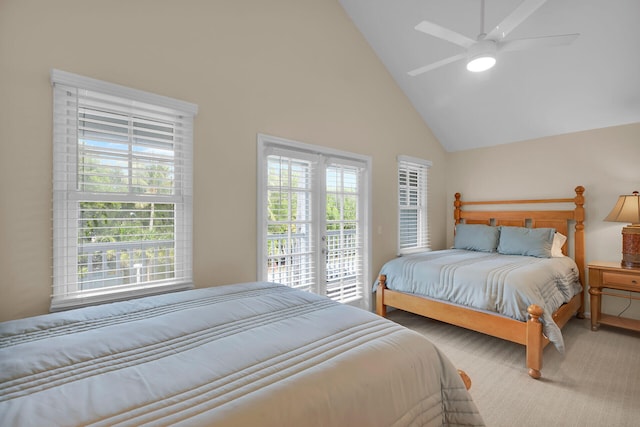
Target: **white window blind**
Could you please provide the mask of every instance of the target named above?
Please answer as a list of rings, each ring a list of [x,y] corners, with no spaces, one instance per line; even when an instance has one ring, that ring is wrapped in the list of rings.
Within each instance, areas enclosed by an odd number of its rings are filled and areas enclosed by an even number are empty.
[[[198,109],[195,105],[59,71],[53,69],[54,101],[54,273],[51,309],[55,310],[192,287],[192,148],[193,118]]]
[[[428,226],[427,206],[428,198],[428,172],[432,162],[407,156],[398,156],[398,216],[399,220],[398,241],[398,254],[405,254],[430,248]]]

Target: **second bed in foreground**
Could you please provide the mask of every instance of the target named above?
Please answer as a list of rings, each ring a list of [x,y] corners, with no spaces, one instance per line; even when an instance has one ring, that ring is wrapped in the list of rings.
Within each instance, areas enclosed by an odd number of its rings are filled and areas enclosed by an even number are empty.
[[[287,426],[429,426],[484,425],[458,371],[432,343],[417,333],[367,311],[344,305],[319,296],[272,283],[254,282],[186,291],[0,323],[0,425],[25,426],[55,425],[132,426],[146,425]]]

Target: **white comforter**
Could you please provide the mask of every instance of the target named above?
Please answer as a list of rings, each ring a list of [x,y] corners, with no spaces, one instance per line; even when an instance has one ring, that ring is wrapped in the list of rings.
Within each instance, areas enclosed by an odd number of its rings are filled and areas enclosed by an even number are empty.
[[[97,425],[125,425],[314,426],[482,425],[482,419],[452,364],[428,341],[420,335],[366,311],[335,303],[322,297],[273,284],[258,282],[200,289],[0,323],[0,426]]]

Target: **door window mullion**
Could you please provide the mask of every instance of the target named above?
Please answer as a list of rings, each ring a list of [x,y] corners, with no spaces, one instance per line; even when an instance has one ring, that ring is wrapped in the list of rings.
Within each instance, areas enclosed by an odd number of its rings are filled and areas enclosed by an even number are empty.
[[[328,255],[326,225],[326,161],[324,157],[319,156],[315,183],[316,219],[315,223],[317,239],[318,244],[316,249],[318,270],[317,279],[317,284],[318,294],[322,295],[326,295],[326,281],[327,277],[326,260]]]

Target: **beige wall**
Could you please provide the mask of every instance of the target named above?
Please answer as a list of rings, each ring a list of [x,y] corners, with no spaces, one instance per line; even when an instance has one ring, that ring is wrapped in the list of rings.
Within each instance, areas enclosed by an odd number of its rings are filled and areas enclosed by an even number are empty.
[[[373,250],[372,275],[396,251],[396,155],[405,154],[432,160],[430,218],[433,246],[438,249],[452,243],[451,198],[456,190],[478,199],[524,197],[568,196],[577,184],[587,188],[587,260],[619,260],[621,224],[602,222],[618,195],[640,187],[637,159],[640,152],[640,124],[566,135],[460,153],[445,153],[335,0],[272,0],[268,1],[150,0],[1,0],[0,9],[0,321],[47,312],[52,275],[51,188],[52,93],[48,77],[51,67],[196,103],[200,108],[195,124],[194,274],[197,287],[256,279],[256,133],[264,133],[368,155],[373,157]],[[640,311],[635,301],[634,314]]]
[[[581,185],[585,187],[585,227],[586,261],[621,261],[621,229],[625,224],[602,221],[616,203],[618,194],[627,194],[640,189],[640,123],[550,137],[481,149],[447,154],[447,228],[451,230],[453,226],[453,194],[460,192],[465,200],[558,198],[573,197],[575,187]],[[625,308],[629,300],[605,297],[602,309],[616,315]],[[625,316],[640,318],[640,301],[633,301]],[[447,243],[452,244],[453,237],[449,233]]]
[[[48,78],[51,67],[199,104],[200,109],[195,121],[194,276],[197,287],[256,280],[256,136],[259,132],[373,156],[373,273],[396,251],[396,156],[401,153],[434,161],[431,177],[434,194],[432,212],[433,242],[441,247],[445,241],[444,151],[335,0],[184,0],[55,0],[1,0],[0,9],[0,321],[43,313],[48,310],[52,270],[51,202],[52,198],[52,92]]]

